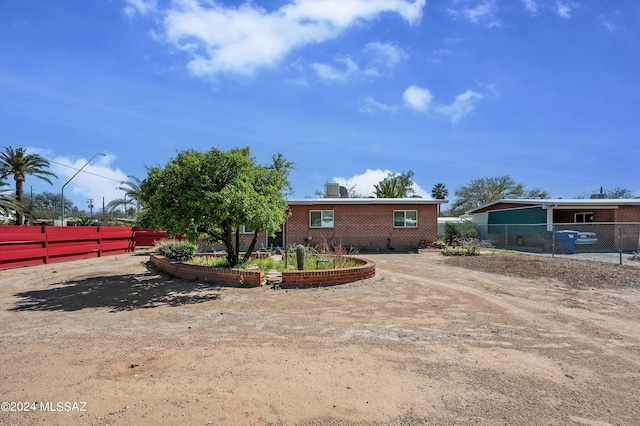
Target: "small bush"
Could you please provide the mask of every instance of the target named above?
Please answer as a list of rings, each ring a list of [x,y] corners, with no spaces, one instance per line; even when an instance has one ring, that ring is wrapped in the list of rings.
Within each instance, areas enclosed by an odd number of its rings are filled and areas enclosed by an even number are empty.
[[[442,252],[443,255],[448,256],[475,256],[480,255],[480,248],[491,248],[492,246],[488,241],[484,241],[476,238],[456,238],[453,242],[453,248],[446,247]]]
[[[155,244],[157,250],[159,254],[174,261],[185,262],[193,259],[195,253],[197,248],[196,244],[187,241],[169,240],[162,240]]]
[[[446,243],[452,245],[455,240],[459,238],[478,238],[479,234],[477,229],[473,222],[467,221],[463,221],[459,223],[446,222],[444,230]]]

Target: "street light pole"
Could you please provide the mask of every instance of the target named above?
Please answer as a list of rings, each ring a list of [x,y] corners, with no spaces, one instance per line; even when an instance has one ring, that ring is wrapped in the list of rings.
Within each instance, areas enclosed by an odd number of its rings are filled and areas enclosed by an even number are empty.
[[[97,155],[106,156],[106,154],[102,153],[97,153],[80,168],[62,187],[61,192],[61,226],[64,226],[64,189],[68,183],[80,173]]]

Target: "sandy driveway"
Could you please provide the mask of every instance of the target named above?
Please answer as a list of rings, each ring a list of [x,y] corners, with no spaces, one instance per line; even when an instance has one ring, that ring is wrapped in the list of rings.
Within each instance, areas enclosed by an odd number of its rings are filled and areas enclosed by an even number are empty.
[[[375,424],[640,425],[640,290],[636,288],[570,288],[553,279],[507,277],[450,266],[438,253],[379,255],[367,256],[377,263],[378,276],[368,281],[322,289],[289,290],[217,288],[195,282],[167,279],[145,269],[146,254],[139,253],[0,271],[0,401],[15,402],[11,408],[36,408],[28,412],[0,412],[0,424],[72,424],[121,425],[147,424],[246,425]]]

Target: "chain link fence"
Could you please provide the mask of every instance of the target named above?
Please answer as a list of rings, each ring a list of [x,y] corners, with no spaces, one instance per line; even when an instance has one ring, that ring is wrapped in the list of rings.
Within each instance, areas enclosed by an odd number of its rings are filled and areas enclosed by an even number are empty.
[[[560,223],[551,225],[543,224],[490,224],[486,225],[469,222],[463,222],[457,225],[463,235],[469,237],[476,231],[476,237],[491,244],[495,248],[533,253],[545,255],[599,261],[640,267],[640,223],[636,222],[618,223]]]

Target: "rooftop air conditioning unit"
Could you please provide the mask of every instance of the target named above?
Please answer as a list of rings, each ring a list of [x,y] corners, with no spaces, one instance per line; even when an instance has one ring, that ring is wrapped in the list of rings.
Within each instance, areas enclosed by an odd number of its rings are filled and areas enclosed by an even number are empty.
[[[326,183],[325,186],[325,197],[328,198],[339,198],[340,196],[340,185],[337,183]]]

